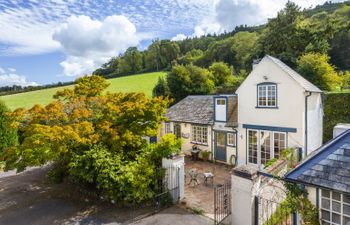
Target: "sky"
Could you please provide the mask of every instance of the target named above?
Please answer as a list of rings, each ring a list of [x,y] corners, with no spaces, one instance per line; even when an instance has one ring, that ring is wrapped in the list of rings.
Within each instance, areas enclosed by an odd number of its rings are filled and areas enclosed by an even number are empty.
[[[283,8],[287,0],[97,0],[0,0],[0,86],[17,85],[27,86],[48,84],[75,80],[77,77],[89,74],[113,57],[123,53],[128,47],[136,46],[140,49],[145,49],[153,39],[166,39],[179,40],[189,37],[199,36],[210,33],[219,33],[233,30],[235,26],[243,24],[256,25],[266,23],[267,19],[276,16],[278,11]],[[313,7],[319,4],[323,4],[326,0],[293,0],[303,8]]]

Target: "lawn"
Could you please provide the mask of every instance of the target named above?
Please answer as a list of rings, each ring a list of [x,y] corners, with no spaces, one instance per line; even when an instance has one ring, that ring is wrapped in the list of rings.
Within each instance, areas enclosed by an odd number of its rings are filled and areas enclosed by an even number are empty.
[[[156,83],[159,77],[165,76],[165,72],[157,72],[153,73],[148,73],[117,78],[107,80],[111,83],[107,90],[111,92],[142,92],[151,98],[152,94],[152,90]],[[52,96],[58,91],[71,86],[67,86],[65,87],[61,87],[35,91],[5,96],[0,96],[0,100],[3,100],[9,108],[13,110],[20,107],[30,108],[35,104],[40,104],[44,105],[50,103],[52,100]]]

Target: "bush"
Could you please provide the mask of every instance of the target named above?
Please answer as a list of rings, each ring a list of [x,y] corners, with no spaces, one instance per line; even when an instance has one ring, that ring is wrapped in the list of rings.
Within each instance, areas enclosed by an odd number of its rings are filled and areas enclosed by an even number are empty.
[[[328,93],[325,95],[324,108],[324,134],[323,139],[325,143],[327,141],[333,138],[333,130],[334,126],[338,123],[349,123],[350,121],[350,93]]]
[[[11,147],[17,144],[18,141],[18,137],[16,129],[12,128],[10,123],[11,119],[11,117],[7,114],[9,110],[4,103],[0,101],[0,157],[5,148]]]

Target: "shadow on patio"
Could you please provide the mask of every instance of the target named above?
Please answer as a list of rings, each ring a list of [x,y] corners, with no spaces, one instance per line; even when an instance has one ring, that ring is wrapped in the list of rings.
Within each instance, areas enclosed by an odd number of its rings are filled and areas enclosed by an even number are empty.
[[[225,165],[220,163],[216,163],[200,161],[192,161],[189,157],[185,157],[185,198],[181,201],[181,205],[186,207],[198,213],[202,213],[209,218],[214,219],[214,187],[217,185],[226,183],[231,182],[231,174],[232,166]],[[191,183],[191,176],[188,172],[192,169],[196,169],[198,175],[197,178],[198,184],[194,184],[193,180]],[[205,181],[204,174],[208,172],[215,174],[213,180],[209,179],[206,185]]]

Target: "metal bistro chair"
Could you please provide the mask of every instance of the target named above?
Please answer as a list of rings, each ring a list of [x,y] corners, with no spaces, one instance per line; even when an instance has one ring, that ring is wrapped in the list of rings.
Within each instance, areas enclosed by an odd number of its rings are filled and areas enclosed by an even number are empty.
[[[191,185],[192,182],[194,185],[194,186],[197,185],[199,185],[198,180],[197,181],[198,174],[197,169],[190,169],[188,173],[189,173],[190,179],[190,181],[188,185]]]
[[[215,170],[215,166],[214,166],[211,171],[206,171],[208,172],[203,173],[204,177],[204,183],[207,187],[208,183],[208,180],[211,180],[212,186],[214,186],[214,182]]]

